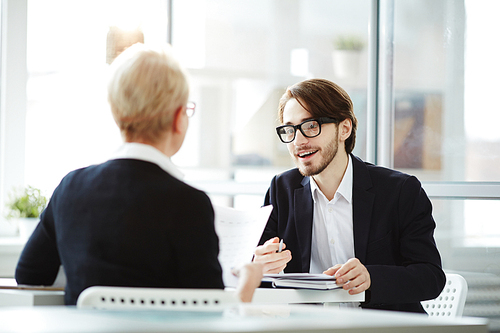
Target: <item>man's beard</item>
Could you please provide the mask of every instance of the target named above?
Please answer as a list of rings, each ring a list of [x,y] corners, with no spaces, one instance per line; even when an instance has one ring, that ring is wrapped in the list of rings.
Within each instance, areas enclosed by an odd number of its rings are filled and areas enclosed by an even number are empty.
[[[336,155],[338,150],[338,140],[333,140],[325,147],[322,151],[321,149],[322,159],[316,167],[313,163],[303,164],[299,163],[297,159],[300,159],[296,156],[296,164],[298,168],[300,173],[304,176],[312,176],[320,174],[324,170],[328,167],[328,165],[332,162]]]

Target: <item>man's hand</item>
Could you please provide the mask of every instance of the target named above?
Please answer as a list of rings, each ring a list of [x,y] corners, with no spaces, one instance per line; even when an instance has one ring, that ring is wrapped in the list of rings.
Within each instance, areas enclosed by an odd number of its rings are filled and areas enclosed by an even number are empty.
[[[367,290],[371,285],[371,281],[369,272],[363,264],[356,258],[351,258],[344,265],[337,264],[322,273],[330,275],[335,275],[337,284],[343,284],[343,290],[349,290],[350,295],[358,294],[362,292]]]
[[[264,274],[275,273],[279,273],[285,268],[287,263],[291,260],[292,256],[290,251],[286,250],[278,253],[279,245],[279,240],[278,236],[268,240],[262,245],[257,247],[255,251],[254,262],[259,262],[263,264],[263,270]],[[283,250],[287,247],[283,242]]]

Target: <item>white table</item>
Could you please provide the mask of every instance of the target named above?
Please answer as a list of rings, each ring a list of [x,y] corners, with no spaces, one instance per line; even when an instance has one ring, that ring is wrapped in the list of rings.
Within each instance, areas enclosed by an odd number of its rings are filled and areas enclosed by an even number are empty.
[[[64,305],[64,292],[61,288],[47,287],[49,288],[24,286],[18,286],[14,278],[0,278],[0,307],[9,306],[29,306],[52,305]]]
[[[242,304],[222,310],[197,312],[191,311],[148,311],[86,310],[63,306],[43,307],[26,307],[0,308],[0,331],[5,332],[59,333],[100,332],[104,333],[119,332],[127,333],[140,332],[199,332],[203,333],[228,332],[282,333],[309,332],[313,333],[326,332],[400,332],[411,333],[416,332],[487,333],[487,320],[478,318],[430,318],[425,315],[396,312],[369,310],[335,309],[309,305],[264,305]]]
[[[64,305],[64,291],[48,290],[33,290],[11,289],[0,289],[0,307],[9,306],[33,306],[56,305]]]

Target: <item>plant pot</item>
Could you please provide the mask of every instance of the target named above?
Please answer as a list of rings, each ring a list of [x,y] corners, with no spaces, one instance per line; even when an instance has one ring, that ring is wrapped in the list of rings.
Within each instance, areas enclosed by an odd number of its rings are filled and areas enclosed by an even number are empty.
[[[353,78],[357,76],[359,71],[360,63],[360,52],[353,50],[334,50],[332,54],[333,69],[336,76],[340,78]]]
[[[18,225],[20,238],[27,241],[28,240],[35,229],[39,222],[39,218],[19,218]]]

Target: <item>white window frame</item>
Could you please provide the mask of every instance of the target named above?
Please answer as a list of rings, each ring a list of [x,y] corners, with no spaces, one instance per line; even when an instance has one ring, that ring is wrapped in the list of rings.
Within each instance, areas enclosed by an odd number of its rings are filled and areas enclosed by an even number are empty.
[[[28,76],[26,59],[27,53],[27,0],[1,0],[1,72],[0,112],[0,232],[2,236],[2,227],[5,222],[5,209],[4,204],[12,188],[24,185],[25,145],[25,129],[27,98],[26,85]]]

